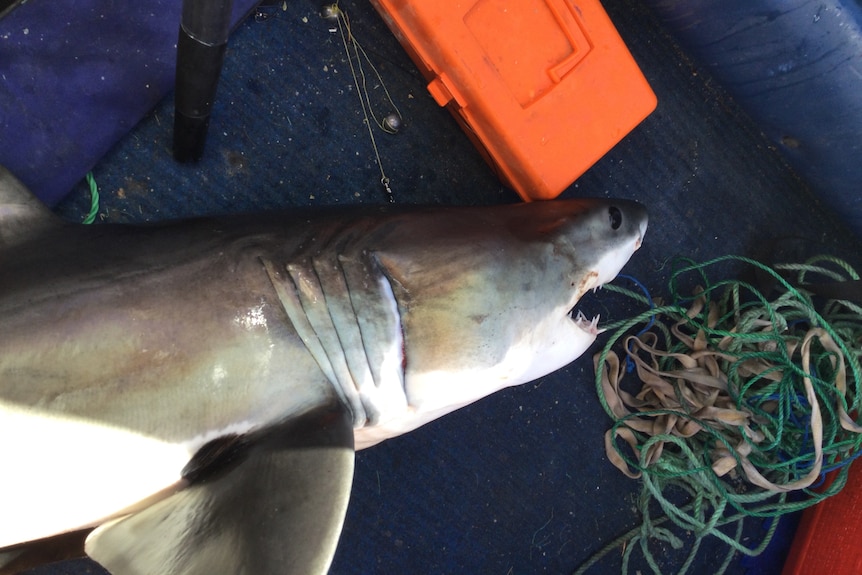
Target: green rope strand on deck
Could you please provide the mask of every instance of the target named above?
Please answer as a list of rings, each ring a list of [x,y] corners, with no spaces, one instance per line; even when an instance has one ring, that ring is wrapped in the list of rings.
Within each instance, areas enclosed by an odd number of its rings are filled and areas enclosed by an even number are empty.
[[[622,472],[643,482],[638,504],[643,523],[607,546],[575,573],[583,573],[608,553],[623,546],[623,572],[627,573],[636,550],[654,573],[662,573],[653,550],[661,544],[682,550],[688,541],[687,555],[676,573],[687,573],[705,537],[716,537],[729,547],[718,573],[724,572],[736,553],[756,556],[766,548],[777,526],[777,517],[808,507],[842,490],[850,463],[862,453],[862,427],[853,417],[861,411],[862,308],[846,300],[829,300],[817,311],[810,293],[796,286],[812,284],[811,277],[830,281],[859,280],[859,275],[845,262],[825,255],[800,264],[777,265],[774,269],[748,258],[727,255],[701,264],[685,259],[677,260],[668,283],[671,304],[658,305],[645,296],[618,286],[606,286],[652,308],[634,317],[607,327],[614,332],[595,359],[597,392],[602,405],[614,422],[606,437],[607,456]],[[748,266],[773,279],[781,294],[770,298],[748,283],[736,280],[711,280],[708,273],[723,264]],[[751,546],[743,541],[744,522],[750,518],[769,519],[769,529]],[[814,489],[828,472],[836,472],[827,488]],[[651,322],[649,329],[630,336],[632,330]],[[701,287],[683,294],[683,285]],[[788,498],[790,492],[799,492],[801,497]],[[613,350],[622,348],[624,360]]]
[[[88,172],[86,176],[86,180],[90,190],[91,202],[91,209],[83,221],[84,224],[92,224],[94,222],[99,210],[100,197],[97,185],[92,172]]]

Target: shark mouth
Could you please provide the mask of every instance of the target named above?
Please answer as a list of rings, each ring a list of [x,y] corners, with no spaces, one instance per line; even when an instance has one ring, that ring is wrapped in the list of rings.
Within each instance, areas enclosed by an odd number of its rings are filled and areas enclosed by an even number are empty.
[[[586,332],[592,336],[596,336],[602,332],[597,326],[601,316],[597,315],[591,319],[591,320],[579,310],[573,309],[570,313],[569,317],[574,321],[576,327]]]
[[[589,271],[584,277],[577,286],[573,301],[568,307],[569,309],[568,316],[575,324],[577,328],[585,332],[593,338],[603,331],[598,328],[598,322],[601,320],[599,314],[590,319],[582,312],[577,308],[583,296],[590,292],[595,293],[604,285],[598,283],[600,275],[595,271]]]

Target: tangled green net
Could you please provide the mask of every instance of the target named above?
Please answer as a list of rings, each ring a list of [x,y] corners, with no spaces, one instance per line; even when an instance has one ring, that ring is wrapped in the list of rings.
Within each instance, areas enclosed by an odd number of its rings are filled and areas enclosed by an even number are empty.
[[[858,283],[859,276],[846,262],[824,255],[804,263],[768,266],[747,258],[728,256],[701,263],[678,259],[669,281],[670,304],[665,305],[623,288],[608,286],[651,307],[628,321],[608,327],[615,331],[595,359],[597,392],[605,410],[615,422],[606,435],[606,451],[611,462],[628,476],[643,481],[638,506],[644,522],[637,528],[614,541],[575,573],[583,573],[611,550],[623,547],[623,573],[628,572],[633,553],[639,551],[654,573],[662,573],[652,550],[665,544],[677,549],[684,548],[683,533],[692,541],[678,573],[687,573],[705,537],[716,537],[729,546],[717,573],[724,573],[736,552],[754,556],[766,549],[778,522],[774,520],[754,546],[742,539],[744,521],[748,518],[772,519],[811,506],[843,489],[850,463],[862,453],[862,427],[859,422],[862,340],[862,309],[852,301],[819,297],[817,286]],[[736,280],[710,281],[709,270],[730,264],[749,266],[776,287],[779,295],[764,294],[750,283]],[[683,295],[680,285],[701,286]],[[647,323],[636,336],[631,331]]]

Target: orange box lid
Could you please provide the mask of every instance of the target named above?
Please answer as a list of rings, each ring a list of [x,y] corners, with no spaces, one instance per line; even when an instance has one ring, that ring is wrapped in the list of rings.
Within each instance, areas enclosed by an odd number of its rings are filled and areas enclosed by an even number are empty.
[[[428,90],[440,106],[447,106],[501,178],[526,200],[555,198],[656,108],[656,98],[598,0],[370,0],[428,80]]]

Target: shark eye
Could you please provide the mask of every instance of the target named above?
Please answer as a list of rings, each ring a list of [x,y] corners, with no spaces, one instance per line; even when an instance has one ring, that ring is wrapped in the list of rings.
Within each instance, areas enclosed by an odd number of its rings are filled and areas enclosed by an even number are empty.
[[[608,212],[610,225],[613,230],[619,229],[622,224],[623,218],[621,211],[615,206],[608,207]]]

